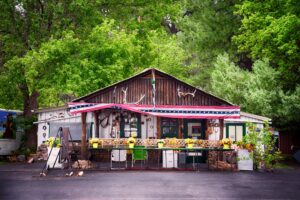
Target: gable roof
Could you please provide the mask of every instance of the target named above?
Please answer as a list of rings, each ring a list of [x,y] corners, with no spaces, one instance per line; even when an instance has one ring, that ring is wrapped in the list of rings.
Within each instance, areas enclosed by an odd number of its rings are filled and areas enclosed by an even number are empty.
[[[162,76],[172,78],[170,79],[174,79],[182,84],[195,88],[197,91],[201,91],[200,92],[217,99],[220,101],[224,102],[226,104],[230,105],[234,105],[234,104],[216,96],[203,90],[189,84],[167,73],[155,68],[149,68],[145,69],[139,73],[128,78],[115,83],[106,87],[99,89],[88,94],[75,99],[71,102],[78,102],[95,94],[108,89],[113,88],[117,85],[121,84],[138,77],[142,77],[152,72],[152,70],[154,70],[156,75],[157,74],[162,75]]]

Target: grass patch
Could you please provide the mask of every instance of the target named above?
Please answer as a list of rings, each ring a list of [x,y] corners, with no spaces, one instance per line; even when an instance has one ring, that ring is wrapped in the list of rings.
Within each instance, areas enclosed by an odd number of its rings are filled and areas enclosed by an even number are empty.
[[[276,165],[275,163],[274,169],[293,169],[295,168],[290,165],[286,163],[277,163]]]

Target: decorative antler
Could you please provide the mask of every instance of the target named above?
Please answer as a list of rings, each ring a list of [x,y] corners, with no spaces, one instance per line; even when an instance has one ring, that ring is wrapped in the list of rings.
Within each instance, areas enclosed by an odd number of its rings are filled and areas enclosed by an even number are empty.
[[[133,104],[138,104],[144,99],[145,95],[146,94],[143,94],[140,99],[136,102]]]
[[[127,102],[127,92],[128,88],[127,86],[125,90],[122,86],[122,91],[124,94],[123,99],[123,103],[126,104]]]
[[[177,91],[179,97],[183,97],[182,96],[184,97],[188,95],[190,95],[194,98],[195,97],[196,89],[195,89],[193,93],[186,92],[182,92],[181,93],[180,88],[178,88]]]

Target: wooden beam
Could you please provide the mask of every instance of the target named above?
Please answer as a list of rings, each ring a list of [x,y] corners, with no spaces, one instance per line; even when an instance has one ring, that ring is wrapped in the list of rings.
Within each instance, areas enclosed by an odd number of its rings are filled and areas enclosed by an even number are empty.
[[[99,122],[98,115],[99,117],[99,112],[95,111],[97,112],[94,112],[94,115],[95,127],[94,131],[95,129],[95,137],[98,138],[99,138]]]
[[[179,124],[178,129],[178,138],[180,139],[184,138],[183,133],[182,129],[183,131],[183,119],[178,119],[178,126]]]
[[[220,131],[220,135],[219,139],[222,140],[223,139],[224,131],[224,119],[219,119]]]
[[[161,118],[159,117],[157,117],[157,138],[161,138]]]
[[[87,157],[87,147],[86,143],[87,145],[86,138],[86,119],[87,113],[81,113],[82,129],[81,145],[81,158],[85,160]]]

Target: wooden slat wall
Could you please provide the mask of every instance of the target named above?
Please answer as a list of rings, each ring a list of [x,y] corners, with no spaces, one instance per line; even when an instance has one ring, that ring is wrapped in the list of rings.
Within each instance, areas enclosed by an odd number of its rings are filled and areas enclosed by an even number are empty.
[[[217,105],[227,105],[224,102],[199,90],[198,89],[194,97],[188,95],[180,97],[179,98],[177,90],[179,87],[181,92],[187,92],[191,93],[194,92],[195,88],[168,77],[156,77],[156,105],[203,105],[208,106]],[[136,78],[127,81],[127,82],[99,91],[99,92],[85,98],[84,101],[88,102],[101,103],[123,103],[123,95],[122,88],[127,89],[127,103],[133,103],[138,101],[143,94],[146,94],[145,98],[138,104],[152,105],[152,90],[151,77],[136,77]]]

